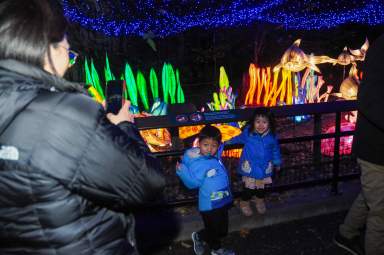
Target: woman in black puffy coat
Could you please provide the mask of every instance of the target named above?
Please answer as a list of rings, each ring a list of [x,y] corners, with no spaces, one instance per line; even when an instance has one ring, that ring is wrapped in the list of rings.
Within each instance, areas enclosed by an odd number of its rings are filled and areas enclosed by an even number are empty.
[[[164,179],[160,172],[157,160],[151,155],[133,123],[133,117],[128,111],[129,104],[125,104],[121,111],[116,115],[106,114],[103,108],[82,92],[82,87],[61,78],[69,66],[69,45],[65,36],[66,21],[64,17],[50,6],[46,0],[5,0],[0,3],[0,255],[19,254],[81,254],[85,255],[106,254],[137,254],[134,233],[134,220],[131,215],[132,209],[155,198],[161,192],[164,185]]]

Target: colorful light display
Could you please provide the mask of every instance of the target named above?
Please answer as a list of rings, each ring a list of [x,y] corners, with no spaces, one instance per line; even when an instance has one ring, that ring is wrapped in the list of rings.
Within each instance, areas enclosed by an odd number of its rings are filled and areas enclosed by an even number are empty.
[[[125,78],[126,90],[125,99],[129,99],[131,101],[131,108],[133,109],[133,113],[138,113],[138,94],[136,81],[132,70],[129,64],[127,62],[125,66],[124,77]]]
[[[340,138],[340,144],[339,151],[340,155],[347,155],[351,154],[352,150],[353,136],[344,136]],[[335,139],[333,138],[327,138],[329,139],[325,139],[321,140],[321,153],[324,155],[333,157],[334,155],[334,147]],[[355,128],[355,123],[346,122],[341,124],[341,128],[339,129],[343,132],[344,131],[353,131]],[[326,130],[326,133],[334,133],[335,131],[335,127],[333,126]]]
[[[137,83],[139,94],[145,110],[146,111],[148,112],[149,110],[149,105],[147,92],[146,81],[142,72],[140,71],[138,71],[137,76]]]
[[[251,63],[249,69],[248,74],[249,78],[248,89],[244,102],[245,105],[262,105],[266,106],[285,105],[308,103],[326,102],[334,87],[328,84],[326,92],[320,95],[320,91],[325,82],[321,76],[314,72],[320,73],[320,69],[315,65],[325,63],[345,65],[352,65],[349,77],[342,83],[339,94],[332,94],[346,99],[350,99],[357,94],[357,82],[359,78],[357,74],[356,61],[363,61],[365,58],[365,54],[370,44],[367,39],[360,49],[354,50],[349,50],[350,53],[345,50],[336,59],[326,56],[321,56],[307,55],[299,48],[301,40],[297,39],[284,53],[278,65],[273,68],[273,73],[270,72],[270,67],[260,68]],[[300,72],[305,70],[304,75]]]
[[[200,27],[206,29],[221,27],[248,25],[257,22],[277,24],[282,25],[287,29],[314,30],[334,27],[348,23],[359,23],[373,25],[384,24],[384,2],[380,0],[352,1],[339,0],[326,2],[318,0],[292,1],[280,0],[260,1],[256,2],[245,0],[223,1],[179,1],[177,5],[173,4],[169,1],[141,1],[136,7],[129,6],[128,2],[122,1],[99,0],[92,3],[84,0],[76,1],[78,7],[74,6],[72,0],[61,0],[64,12],[68,19],[88,29],[112,36],[135,35],[144,37],[149,31],[158,37],[163,37],[182,32],[194,27]]]
[[[107,83],[112,80],[116,80],[116,79],[112,72],[110,68],[108,56],[106,53],[106,64],[104,69],[105,81]]]
[[[244,103],[246,105],[253,105],[268,106],[298,104],[323,102],[327,102],[330,95],[338,97],[345,100],[352,100],[356,99],[359,84],[362,77],[362,73],[358,74],[356,61],[364,61],[366,52],[369,46],[368,39],[359,50],[348,50],[346,46],[337,59],[326,56],[319,56],[307,55],[299,48],[300,40],[296,40],[292,46],[286,50],[279,64],[274,69],[273,73],[270,72],[270,67],[260,68],[253,64],[250,64],[248,75],[248,89]],[[342,83],[338,93],[331,93],[333,89],[333,85],[327,85],[326,92],[320,95],[320,91],[325,82],[320,74],[320,69],[314,64],[320,64],[323,63],[329,63],[334,65],[338,64],[343,66],[352,65],[348,76]],[[347,114],[345,118],[349,122],[341,124],[341,131],[349,131],[354,130],[357,115],[356,111]],[[353,136],[342,137],[340,143],[340,155],[350,154],[352,146]],[[321,142],[321,151],[323,155],[333,156],[334,138],[330,139],[323,139]],[[300,122],[311,117],[309,116],[295,116],[294,121]],[[327,133],[334,133],[335,128],[334,126],[325,131]],[[300,72],[305,69],[304,73]]]
[[[369,42],[367,38],[365,42],[360,49],[354,49],[356,50],[349,49],[349,52],[347,46],[345,46],[342,52],[338,57],[334,63],[334,65],[336,64],[343,65],[347,65],[351,64],[356,65],[356,61],[364,61],[365,59],[366,51],[367,51],[369,47]]]
[[[274,73],[281,68],[294,72],[298,72],[304,70],[302,69],[308,68],[312,69],[318,72],[321,72],[315,64],[328,63],[334,63],[335,60],[326,56],[320,56],[306,55],[300,48],[301,39],[297,39],[284,53],[281,59],[279,64],[273,68]]]
[[[258,67],[251,62],[248,71],[248,88],[245,98],[244,105],[271,106],[324,102],[328,101],[330,95],[349,100],[356,98],[359,81],[362,74],[358,75],[356,61],[363,61],[369,45],[367,40],[359,50],[344,50],[336,59],[326,56],[307,55],[299,48],[301,40],[296,40],[292,46],[286,50],[278,66],[274,67]],[[139,113],[139,97],[142,106],[147,113],[140,115],[144,117],[150,115],[166,115],[167,104],[182,103],[186,100],[180,83],[180,75],[178,70],[173,68],[171,64],[164,63],[161,74],[162,100],[159,93],[159,81],[155,70],[151,67],[148,79],[152,96],[152,107],[150,103],[146,79],[144,73],[138,70],[135,78],[130,64],[126,63],[123,78],[126,85],[126,98],[130,99],[135,113]],[[233,93],[232,88],[224,67],[220,67],[219,86],[219,93],[213,93],[213,101],[207,104],[210,110],[215,111],[231,109],[235,108],[236,97]],[[320,73],[320,69],[315,65],[323,63],[338,64],[343,66],[352,65],[349,75],[340,86],[340,92],[332,94],[333,86],[327,84],[325,93],[319,94],[325,83]],[[140,131],[152,151],[168,150],[171,146],[170,134],[167,129],[157,129]],[[85,64],[86,82],[92,85],[88,90],[100,103],[104,98],[101,82],[92,60],[89,68],[87,58]],[[223,142],[241,133],[236,122],[234,125],[217,124],[223,135]],[[197,134],[203,126],[179,127],[179,138],[184,139]],[[321,143],[323,155],[333,155],[334,139],[325,139]],[[340,153],[345,154],[350,153],[352,138],[348,137],[341,138]],[[115,78],[112,73],[107,56],[104,70],[105,82]],[[241,154],[241,150],[229,150],[222,156],[237,157]],[[354,129],[354,124],[342,124],[342,131]],[[311,116],[295,116],[295,121],[299,122]],[[356,116],[352,112],[347,119],[353,122]],[[326,132],[334,132],[334,127],[330,127]]]
[[[233,90],[231,86],[229,84],[229,80],[224,67],[222,66],[220,67],[219,84],[219,89],[220,87],[219,93],[213,93],[213,101],[207,104],[210,110],[213,111],[223,110],[230,109],[235,109],[235,105],[237,96],[233,94]]]
[[[176,69],[176,76],[177,92],[177,102],[179,103],[183,103],[185,102],[185,98],[183,90],[181,86],[180,80],[180,76],[179,71],[180,70]]]
[[[211,111],[217,111],[231,109],[235,109],[235,104],[237,96],[232,93],[232,87],[229,85],[230,83],[224,67],[222,66],[220,67],[219,82],[219,93],[213,93],[213,101],[207,104]],[[220,131],[222,135],[222,141],[224,142],[241,133],[241,129],[239,128],[237,123],[232,123],[228,124],[214,124]],[[185,139],[194,135],[197,135],[204,126],[202,124],[197,126],[187,126],[179,128],[179,139]],[[233,149],[231,150],[227,150],[223,152],[223,157],[240,157],[242,149]]]
[[[147,81],[143,73],[139,69],[137,72],[136,78],[130,65],[126,62],[124,72],[121,76],[121,80],[124,80],[125,87],[124,94],[125,99],[129,99],[131,102],[131,111],[136,114],[140,112],[139,107],[139,97],[145,111],[153,115],[165,115],[167,110],[167,103],[185,103],[184,93],[180,81],[180,76],[178,68],[175,73],[172,65],[168,63],[164,63],[162,70],[163,101],[161,101],[159,97],[158,80],[154,67],[150,69],[149,78],[150,89],[152,94],[152,105],[150,108],[150,103],[147,86]],[[108,57],[106,54],[106,58],[104,70],[104,82],[101,81],[92,59],[91,62],[91,70],[86,57],[84,65],[86,84],[90,85],[88,89],[91,96],[95,98],[95,100],[101,103],[105,98],[103,89],[108,81],[116,79],[110,67]]]
[[[153,101],[158,101],[159,99],[158,82],[157,76],[155,71],[154,68],[151,68],[150,71],[150,86],[153,98]]]
[[[236,96],[232,92],[232,88],[229,84],[229,80],[224,67],[222,65],[220,68],[219,83],[219,89],[220,87],[219,93],[213,93],[213,101],[207,104],[211,111],[216,111],[230,109],[234,109],[235,107]],[[220,124],[215,127],[219,128],[222,133],[223,141],[229,140],[233,136],[240,133],[240,129],[235,125],[230,125]],[[179,138],[184,139],[195,135],[200,131],[203,126],[199,125],[200,126],[194,126],[190,127],[188,126],[179,128]]]
[[[100,94],[101,98],[105,99],[104,93],[102,88],[99,76],[95,67],[94,64],[93,60],[91,60],[91,72],[93,84],[99,94]]]
[[[164,128],[159,129],[141,130],[140,133],[143,138],[152,152],[166,151],[170,149],[171,147],[171,136],[168,130]]]
[[[130,111],[140,117],[144,117],[154,115],[163,115],[167,114],[167,103],[185,103],[184,93],[180,81],[180,76],[178,68],[175,73],[172,65],[168,63],[164,63],[162,71],[162,79],[163,97],[164,101],[161,101],[159,97],[158,79],[154,68],[151,68],[149,74],[149,81],[153,102],[151,108],[147,87],[147,82],[142,71],[138,70],[135,79],[131,66],[126,62],[124,73],[120,76],[123,81],[125,99],[129,99],[131,103]],[[111,70],[109,62],[107,54],[104,71],[105,84],[103,86],[93,62],[91,59],[91,71],[86,57],[85,60],[85,76],[89,94],[98,102],[101,103],[105,100],[103,89],[106,85],[108,81],[116,79]],[[171,137],[168,129],[152,129],[148,130],[140,131],[142,136],[152,151],[160,151],[169,150],[171,145]],[[140,114],[139,105],[139,98],[146,113]]]
[[[86,84],[89,86],[88,91],[89,93],[97,102],[102,103],[104,99],[102,94],[98,91],[98,88],[96,84],[93,80],[93,77],[89,69],[87,58],[85,58],[85,70]]]
[[[271,67],[260,68],[253,64],[250,64],[249,71],[249,82],[248,86],[249,88],[246,95],[244,103],[246,105],[273,106],[280,105],[287,105],[298,104],[306,102],[309,102],[313,92],[318,91],[313,88],[318,77],[312,72],[312,76],[305,75],[302,80],[299,73],[295,74],[288,70],[284,69],[271,73]],[[307,93],[307,88],[312,88],[311,92]],[[323,84],[319,83],[319,88]],[[313,87],[309,87],[310,83]],[[307,96],[308,100],[305,100]]]

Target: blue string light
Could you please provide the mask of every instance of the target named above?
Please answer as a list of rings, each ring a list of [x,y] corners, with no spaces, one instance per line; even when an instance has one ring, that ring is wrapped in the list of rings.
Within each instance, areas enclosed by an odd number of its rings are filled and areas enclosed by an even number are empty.
[[[152,0],[137,1],[137,6],[131,7],[123,0],[116,7],[116,1],[106,0],[97,0],[95,8],[91,8],[87,3],[80,1],[80,7],[76,7],[67,0],[62,0],[65,15],[72,22],[77,23],[85,28],[111,36],[124,36],[137,35],[142,36],[149,31],[153,32],[156,36],[163,37],[182,32],[195,27],[200,27],[206,29],[212,28],[248,25],[257,22],[263,22],[284,25],[287,29],[316,30],[333,27],[348,23],[358,23],[372,25],[379,25],[384,24],[384,2],[380,0],[358,1],[344,0],[331,2],[310,0],[301,1],[285,0],[271,0],[256,4],[249,0],[225,1],[217,1],[222,4],[211,4],[215,1],[195,1],[181,0],[176,8],[170,1],[163,0],[160,4]]]

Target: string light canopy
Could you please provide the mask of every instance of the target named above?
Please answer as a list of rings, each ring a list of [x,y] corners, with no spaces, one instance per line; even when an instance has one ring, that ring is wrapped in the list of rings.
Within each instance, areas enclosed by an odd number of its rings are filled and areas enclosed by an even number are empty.
[[[66,17],[72,22],[80,24],[84,28],[99,32],[109,36],[121,36],[164,37],[175,34],[197,27],[207,29],[220,27],[245,26],[258,22],[282,25],[287,29],[310,30],[326,29],[349,23],[367,24],[371,26],[384,24],[384,0],[305,0],[301,1],[293,0],[275,0],[259,1],[241,0],[216,0],[195,0],[182,0],[178,1],[164,0],[159,1],[149,0],[130,1],[126,0],[61,0]]]

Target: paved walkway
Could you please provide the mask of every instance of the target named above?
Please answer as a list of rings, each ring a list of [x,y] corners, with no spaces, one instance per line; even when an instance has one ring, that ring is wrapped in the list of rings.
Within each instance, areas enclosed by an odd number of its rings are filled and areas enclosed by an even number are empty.
[[[331,243],[332,236],[343,219],[343,215],[349,208],[360,189],[359,180],[348,182],[340,183],[340,195],[331,195],[329,186],[318,186],[268,195],[267,204],[268,211],[265,215],[255,215],[251,217],[245,217],[235,205],[230,211],[230,222],[229,226],[231,234],[226,242],[226,246],[231,247],[239,254],[243,255],[248,254],[257,255],[266,254],[270,255],[287,254],[325,254],[329,255],[336,254],[343,255],[342,251],[338,251]],[[138,244],[142,254],[161,255],[173,255],[193,254],[190,239],[191,232],[201,229],[202,225],[202,219],[194,206],[164,210],[149,210],[137,214],[137,236]]]
[[[225,246],[233,249],[238,255],[331,255],[346,255],[348,254],[341,250],[332,243],[332,238],[338,226],[345,216],[345,211],[336,213],[299,220],[294,221],[251,230],[244,229],[240,231],[231,233],[225,241]],[[192,242],[188,241],[179,242],[168,246],[145,252],[144,254],[163,255],[193,255]]]

